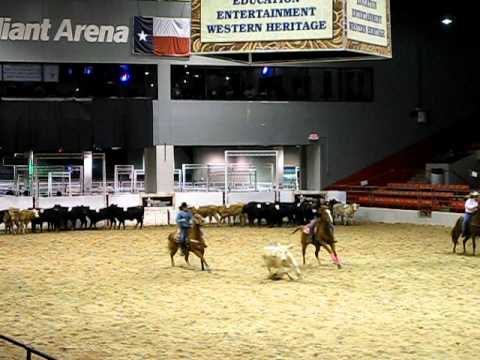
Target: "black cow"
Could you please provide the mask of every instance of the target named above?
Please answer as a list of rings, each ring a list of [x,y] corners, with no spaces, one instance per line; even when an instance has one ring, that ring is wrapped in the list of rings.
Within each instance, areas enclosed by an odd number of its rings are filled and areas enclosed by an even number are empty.
[[[52,208],[46,209],[39,209],[39,217],[32,220],[32,232],[36,231],[37,226],[39,227],[41,232],[43,232],[43,224],[46,223],[48,224],[48,231],[52,231],[64,229],[68,228],[69,213],[68,208],[56,205]]]
[[[125,229],[125,221],[128,220],[132,221],[134,220],[138,221],[135,226],[136,229],[140,223],[140,228],[143,228],[144,212],[144,206],[130,207],[125,211],[121,208],[116,205],[112,205],[108,208],[110,208],[116,220],[118,220],[118,229],[120,229],[120,226],[123,225],[123,229]]]
[[[298,226],[299,225],[304,225],[308,223],[314,218],[315,214],[315,212],[318,206],[312,201],[303,200],[305,201],[300,202],[295,205],[295,220]]]
[[[49,210],[53,210],[48,214],[50,215],[49,224],[49,228],[51,227],[56,230],[67,230],[68,228],[68,222],[70,218],[69,209],[68,207],[64,207],[59,205],[55,205],[54,207]]]
[[[247,219],[250,226],[254,225],[255,220],[259,221],[259,225],[261,223],[260,212],[262,204],[258,202],[250,202],[243,206],[242,212],[247,216]]]
[[[266,224],[273,225],[274,219],[274,211],[275,209],[273,204],[269,203],[254,202],[250,202],[243,207],[243,213],[247,215],[249,225],[254,225],[256,220],[258,225],[261,225],[263,218],[268,223]]]
[[[80,226],[81,230],[82,228],[86,229],[88,224],[87,219],[88,213],[89,215],[90,208],[86,206],[76,206],[71,209],[68,214],[68,218],[72,223],[72,229],[75,229],[76,227],[77,220],[81,221],[80,222]]]
[[[1,210],[0,213],[0,223],[1,225],[4,221],[4,217],[6,212],[6,210]]]
[[[68,208],[56,205],[52,208],[39,210],[39,217],[32,220],[32,232],[36,231],[36,227],[39,226],[42,233],[43,229],[43,224],[46,223],[48,224],[48,231],[53,231],[57,230],[66,229],[68,226],[69,215]]]
[[[295,224],[295,219],[296,205],[292,203],[276,203],[274,206],[275,211],[273,216],[273,220],[276,225],[282,226],[284,221],[284,219],[288,219],[288,224],[292,225]]]
[[[36,218],[32,219],[31,226],[32,232],[36,232],[36,227],[39,226],[40,230],[40,232],[43,232],[43,223],[48,222],[47,216],[45,216],[45,211],[50,210],[52,209],[42,210],[44,209],[38,209],[38,215],[40,215]],[[49,229],[50,231],[50,227],[49,225]]]
[[[109,224],[109,228],[111,229],[116,223],[114,215],[114,213],[111,207],[107,207],[109,208],[104,208],[97,210],[88,210],[87,218],[88,217],[90,221],[90,229],[95,228],[96,230],[97,226],[97,223],[101,221],[106,221],[111,224]]]
[[[262,218],[266,219],[267,225],[272,226],[273,226],[278,223],[279,214],[278,210],[279,206],[273,203],[266,202],[268,203],[262,203],[261,206],[261,214]],[[260,220],[259,225],[261,221],[262,220]]]

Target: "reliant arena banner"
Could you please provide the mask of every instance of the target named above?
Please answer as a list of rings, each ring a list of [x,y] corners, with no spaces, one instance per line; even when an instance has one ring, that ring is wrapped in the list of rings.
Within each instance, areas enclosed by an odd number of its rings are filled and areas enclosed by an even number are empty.
[[[202,0],[201,5],[201,42],[229,42],[287,40],[323,39],[331,39],[333,35],[333,0]]]
[[[142,16],[188,19],[190,11],[188,3],[157,1],[105,0],[86,0],[76,1],[54,0],[1,0],[0,13],[0,63],[8,62],[52,63],[67,62],[104,63],[155,63],[158,59],[148,56],[133,55],[134,39],[138,39],[139,34],[134,31],[133,16]]]
[[[71,19],[62,19],[58,28],[53,29],[51,19],[45,18],[38,22],[23,22],[7,17],[0,17],[0,41],[39,41],[46,42],[51,41],[56,42],[61,41],[74,42],[105,43],[128,43],[129,37],[129,26],[124,26],[85,24],[74,24]]]

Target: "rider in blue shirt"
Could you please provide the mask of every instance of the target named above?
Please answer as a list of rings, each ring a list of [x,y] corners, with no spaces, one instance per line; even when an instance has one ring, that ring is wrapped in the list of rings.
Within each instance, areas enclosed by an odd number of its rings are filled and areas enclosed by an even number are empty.
[[[183,202],[179,208],[180,211],[177,214],[176,219],[176,223],[178,226],[180,231],[180,235],[179,240],[181,249],[185,255],[187,247],[188,241],[188,232],[192,225],[192,221],[193,217],[192,214],[188,209],[187,203]]]

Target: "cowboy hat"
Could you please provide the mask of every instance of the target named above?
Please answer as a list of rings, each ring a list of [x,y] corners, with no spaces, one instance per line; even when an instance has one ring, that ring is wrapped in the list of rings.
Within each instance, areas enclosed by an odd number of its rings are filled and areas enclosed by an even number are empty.
[[[474,191],[470,193],[469,196],[472,197],[476,197],[480,196],[480,193],[476,191]]]

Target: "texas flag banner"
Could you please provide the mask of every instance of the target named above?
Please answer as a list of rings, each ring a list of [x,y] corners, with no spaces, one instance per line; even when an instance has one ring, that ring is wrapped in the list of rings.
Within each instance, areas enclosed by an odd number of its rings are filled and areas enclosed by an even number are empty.
[[[141,17],[136,15],[134,18],[134,54],[141,55],[174,56],[178,57],[191,56],[190,46],[191,26],[190,19],[184,18]]]

